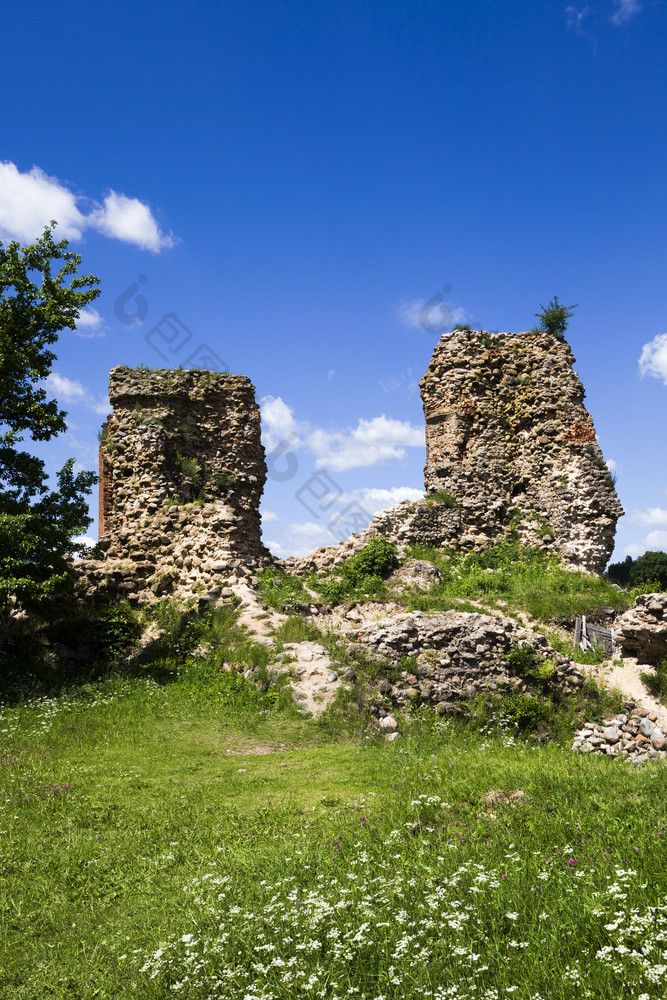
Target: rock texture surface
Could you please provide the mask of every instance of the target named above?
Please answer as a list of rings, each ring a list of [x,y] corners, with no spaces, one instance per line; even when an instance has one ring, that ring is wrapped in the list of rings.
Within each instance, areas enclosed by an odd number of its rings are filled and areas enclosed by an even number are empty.
[[[264,452],[260,438],[260,418],[252,384],[247,377],[203,370],[148,370],[119,367],[111,370],[109,394],[114,410],[104,425],[100,454],[100,492],[101,534],[98,557],[76,563],[87,597],[123,596],[136,603],[171,594],[184,599],[219,594],[225,586],[252,575],[252,567],[267,554],[262,545],[259,506],[266,475]]]
[[[398,703],[433,702],[441,715],[455,708],[457,701],[472,699],[479,691],[509,692],[534,686],[534,680],[512,668],[508,659],[511,650],[518,646],[527,646],[534,652],[536,664],[545,666],[542,683],[559,685],[565,693],[571,693],[583,684],[582,675],[568,659],[550,647],[545,637],[522,627],[510,619],[469,612],[451,612],[427,615],[417,611],[397,615],[364,625],[348,637],[353,641],[349,649],[396,666],[404,666],[401,679],[386,690]],[[411,659],[411,667],[405,667],[405,657]]]
[[[377,515],[366,530],[343,542],[287,562],[294,571],[323,570],[350,556],[379,532],[399,547],[414,544],[479,551],[512,533],[524,544],[559,553],[567,567],[601,573],[612,553],[617,520],[623,513],[608,469],[598,445],[591,416],[583,405],[584,389],[573,368],[574,358],[568,344],[545,333],[487,333],[483,331],[458,331],[442,336],[420,385],[426,424],[425,501],[405,501]]]
[[[561,554],[566,564],[601,573],[613,550],[616,521],[623,512],[597,441],[592,419],[583,404],[584,389],[572,366],[575,360],[568,344],[546,333],[493,333],[462,330],[442,337],[420,384],[426,423],[426,447],[425,485],[428,493],[448,493],[461,502],[460,547],[470,547],[501,538],[513,521],[523,544],[546,543]]]
[[[339,665],[333,661],[324,647],[313,641],[303,641],[296,643],[285,643],[279,660],[268,667],[271,671],[277,673],[287,672],[292,678],[293,697],[298,706],[316,717],[320,716],[333,701],[341,684],[339,674]]]
[[[656,722],[657,714],[635,706],[629,711],[606,719],[603,724],[589,723],[576,733],[572,749],[583,753],[616,757],[629,760],[634,763],[641,764],[653,759],[660,759],[666,756],[667,746],[667,738]]]
[[[624,653],[635,656],[641,663],[656,664],[667,657],[667,593],[652,593],[638,596],[633,607],[618,618],[615,627],[617,642],[622,646]]]

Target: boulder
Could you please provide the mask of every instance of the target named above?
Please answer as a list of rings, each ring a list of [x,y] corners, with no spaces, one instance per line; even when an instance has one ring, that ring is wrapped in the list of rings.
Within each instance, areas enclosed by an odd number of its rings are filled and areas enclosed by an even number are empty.
[[[626,655],[633,655],[642,663],[655,664],[667,657],[667,593],[652,593],[638,596],[635,601],[635,605],[617,620],[615,632],[617,641],[621,646]]]

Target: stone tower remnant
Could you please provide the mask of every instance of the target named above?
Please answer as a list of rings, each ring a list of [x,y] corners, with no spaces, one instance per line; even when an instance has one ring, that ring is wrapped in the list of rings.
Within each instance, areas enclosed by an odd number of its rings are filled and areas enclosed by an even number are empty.
[[[573,367],[574,359],[568,343],[544,332],[494,333],[465,329],[442,335],[420,384],[426,424],[425,501],[405,501],[377,514],[367,529],[343,542],[286,562],[294,570],[322,570],[343,561],[379,533],[398,546],[418,544],[478,552],[511,536],[525,544],[558,553],[567,567],[601,574],[613,550],[616,522],[623,513],[610,472],[598,447],[592,417],[583,405],[584,389]]]
[[[514,530],[524,544],[538,544],[558,551],[567,566],[601,573],[613,551],[616,522],[623,513],[612,478],[596,440],[592,418],[583,403],[585,391],[573,366],[575,360],[568,343],[547,333],[488,333],[484,331],[461,330],[442,336],[420,385],[426,423],[426,448],[425,485],[428,494],[451,495],[459,510],[458,545],[465,548],[488,544]]]
[[[261,542],[260,501],[266,477],[265,457],[260,435],[260,416],[251,382],[247,377],[203,370],[155,370],[118,367],[111,370],[109,393],[114,412],[103,425],[100,453],[100,558],[77,563],[89,596],[124,596],[135,602],[171,595],[185,599],[217,594],[227,583],[252,575],[252,566],[268,555]]]

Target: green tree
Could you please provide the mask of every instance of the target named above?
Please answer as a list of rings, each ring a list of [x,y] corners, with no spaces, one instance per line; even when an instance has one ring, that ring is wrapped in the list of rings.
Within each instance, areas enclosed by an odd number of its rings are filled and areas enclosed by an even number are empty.
[[[635,560],[630,569],[630,583],[634,586],[653,585],[658,584],[660,588],[667,588],[667,553],[660,551],[648,551]]]
[[[540,305],[542,312],[534,314],[540,321],[539,328],[544,330],[560,340],[564,340],[565,331],[567,327],[569,318],[573,315],[574,308],[577,308],[577,304],[566,306],[560,304],[557,296],[554,297],[546,307]]]
[[[629,585],[631,571],[633,564],[633,559],[629,554],[624,561],[611,564],[607,568],[606,575],[612,582],[624,587]]]
[[[73,473],[74,458],[67,461],[57,476],[56,490],[48,489],[44,462],[18,447],[26,431],[34,441],[47,441],[66,430],[65,414],[48,395],[42,383],[50,373],[55,354],[50,350],[62,329],[75,327],[80,310],[99,295],[98,280],[94,275],[78,276],[81,257],[67,249],[68,241],[54,242],[52,231],[56,224],[52,222],[34,244],[22,248],[16,241],[0,247],[0,618],[6,617],[15,599],[18,605],[28,606],[65,585],[70,575],[65,557],[79,548],[72,540],[90,525],[86,497],[97,478],[93,472]]]

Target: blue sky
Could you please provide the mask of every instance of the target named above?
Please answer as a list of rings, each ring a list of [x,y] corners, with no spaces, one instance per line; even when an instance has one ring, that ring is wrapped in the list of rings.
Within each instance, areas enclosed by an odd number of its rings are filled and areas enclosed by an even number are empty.
[[[27,1],[3,12],[3,58],[6,87],[0,154],[0,238],[27,241],[53,216],[83,259],[83,271],[99,274],[103,292],[77,332],[62,334],[51,387],[69,414],[70,430],[44,452],[53,471],[71,454],[86,468],[96,468],[97,430],[105,413],[108,372],[113,365],[211,364],[251,376],[262,404],[266,444],[275,450],[263,505],[265,541],[281,556],[333,542],[383,507],[423,488],[423,418],[417,386],[442,329],[459,319],[489,330],[525,330],[552,295],[579,306],[567,331],[605,457],[615,464],[625,516],[619,524],[615,557],[667,546],[667,473],[664,412],[667,399],[667,185],[666,77],[667,5],[663,0],[592,0],[588,3],[391,0],[360,2],[257,2],[54,4]],[[430,300],[436,304],[425,329],[418,316]]]

